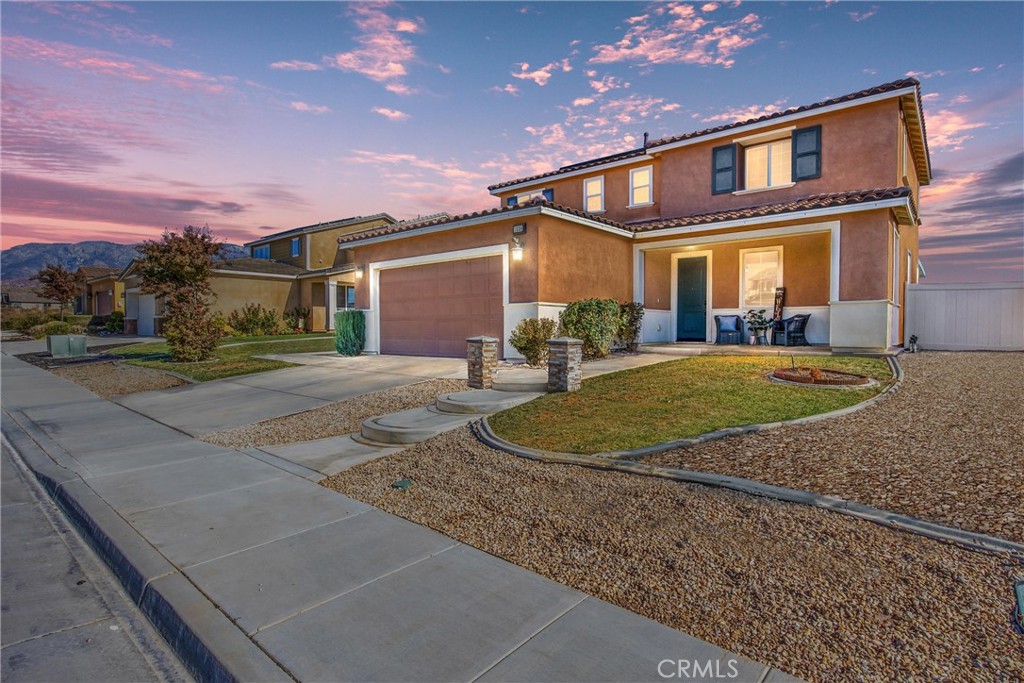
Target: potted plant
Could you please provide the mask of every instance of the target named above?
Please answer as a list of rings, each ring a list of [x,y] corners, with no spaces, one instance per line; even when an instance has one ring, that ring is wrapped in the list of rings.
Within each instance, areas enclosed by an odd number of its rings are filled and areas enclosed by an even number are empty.
[[[770,327],[772,322],[764,316],[766,309],[758,309],[760,310],[751,309],[744,314],[743,318],[751,332],[750,340],[750,344],[753,345],[764,339],[764,331]]]

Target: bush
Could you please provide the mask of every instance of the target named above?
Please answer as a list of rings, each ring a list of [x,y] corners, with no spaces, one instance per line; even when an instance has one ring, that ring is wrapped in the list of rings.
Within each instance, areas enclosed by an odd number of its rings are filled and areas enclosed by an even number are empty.
[[[41,339],[50,335],[60,335],[72,333],[72,325],[66,322],[62,322],[58,320],[52,320],[43,324],[33,326],[26,331],[26,333],[36,339]]]
[[[230,313],[227,320],[228,325],[242,335],[257,336],[277,334],[282,322],[274,309],[265,309],[260,303],[251,303],[246,305],[240,310],[235,310]]]
[[[513,330],[508,341],[526,360],[531,365],[539,365],[546,362],[548,352],[547,341],[555,336],[557,332],[557,323],[553,320],[546,318],[528,318],[521,321]]]
[[[563,335],[583,340],[583,357],[588,359],[605,357],[609,352],[612,340],[619,327],[619,304],[613,299],[604,299],[592,298],[569,303],[560,315],[560,328]]]
[[[311,310],[307,307],[296,307],[284,315],[284,321],[288,332],[305,332],[310,316]]]
[[[88,315],[77,314],[75,315],[65,315],[65,321],[78,326],[85,327],[91,324],[92,316]],[[122,317],[123,319],[123,313],[121,313]]]
[[[107,318],[105,326],[106,331],[113,333],[121,333],[124,329],[124,313],[120,311],[113,311]]]
[[[355,356],[361,354],[365,345],[365,316],[362,310],[345,310],[335,313],[335,346],[339,354],[346,356]]]
[[[619,324],[616,337],[626,351],[633,353],[637,351],[641,333],[642,321],[645,311],[644,305],[636,302],[627,302],[619,305]]]
[[[173,360],[177,362],[198,362],[210,357],[220,338],[221,329],[205,305],[200,303],[194,305],[178,304],[175,315],[164,317],[163,336],[167,339]]]
[[[4,308],[2,314],[2,329],[7,330],[16,330],[25,333],[30,333],[31,328],[43,325],[57,318],[56,314],[39,309],[26,309]]]

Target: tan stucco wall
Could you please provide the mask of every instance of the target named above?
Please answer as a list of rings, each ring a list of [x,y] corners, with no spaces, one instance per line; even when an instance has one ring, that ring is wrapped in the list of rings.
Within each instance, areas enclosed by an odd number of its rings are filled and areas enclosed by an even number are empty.
[[[302,252],[299,257],[291,258],[291,244],[293,235],[269,242],[271,259],[304,268],[307,262],[306,258],[307,240],[309,252],[309,269],[314,270],[330,268],[345,263],[344,256],[338,249],[338,238],[352,233],[387,225],[389,221],[380,218],[331,229],[321,230],[297,235],[302,245]]]
[[[299,305],[298,281],[291,279],[265,279],[243,276],[215,274],[211,277],[211,285],[216,296],[213,310],[227,316],[231,311],[240,309],[245,305],[251,303],[259,303],[265,308],[273,308],[281,317],[287,311]]]
[[[591,297],[612,298],[621,302],[632,301],[632,249],[629,239],[580,225],[546,217],[540,233],[539,302],[566,303],[576,300]]]
[[[840,246],[840,299],[846,301],[888,299],[889,273],[890,214],[888,210],[880,209],[841,216],[842,225]]]

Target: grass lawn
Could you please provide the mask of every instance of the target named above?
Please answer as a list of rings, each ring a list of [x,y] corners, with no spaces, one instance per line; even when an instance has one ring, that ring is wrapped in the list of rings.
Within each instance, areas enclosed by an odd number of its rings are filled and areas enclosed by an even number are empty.
[[[862,401],[882,391],[892,376],[884,359],[845,357],[796,357],[796,365],[823,367],[870,376],[881,382],[873,388],[845,390],[779,385],[768,381],[765,375],[778,366],[789,366],[789,358],[759,357],[698,356],[604,375],[584,381],[581,391],[548,395],[487,418],[496,434],[514,443],[538,449],[585,454],[636,448],[698,435],[721,428],[787,420],[843,408]]]
[[[199,363],[175,363],[170,360],[168,345],[164,342],[143,344],[117,349],[116,355],[123,357],[128,364],[175,372],[199,381],[208,381],[228,377],[274,370],[295,365],[287,362],[255,358],[259,355],[319,352],[335,350],[333,338],[320,335],[296,335],[287,337],[247,337],[226,338],[221,341],[213,360]],[[273,338],[281,341],[266,341]],[[243,341],[252,343],[238,344]]]

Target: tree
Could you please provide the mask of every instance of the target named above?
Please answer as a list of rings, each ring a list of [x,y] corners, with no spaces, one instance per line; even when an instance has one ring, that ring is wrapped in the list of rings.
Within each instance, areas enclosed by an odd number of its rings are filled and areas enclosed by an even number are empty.
[[[141,280],[140,288],[143,293],[152,294],[163,300],[165,308],[164,334],[171,349],[171,357],[177,362],[195,362],[210,358],[220,336],[220,327],[214,320],[210,310],[213,293],[210,282],[214,258],[221,255],[225,243],[215,240],[207,227],[186,226],[181,232],[165,231],[160,240],[147,240],[137,247],[142,256],[136,263],[135,269]]]
[[[64,320],[64,307],[71,303],[80,290],[80,285],[75,274],[58,264],[49,264],[35,274],[35,279],[42,285],[40,293],[44,297],[55,300],[60,304],[60,313],[61,321]]]

